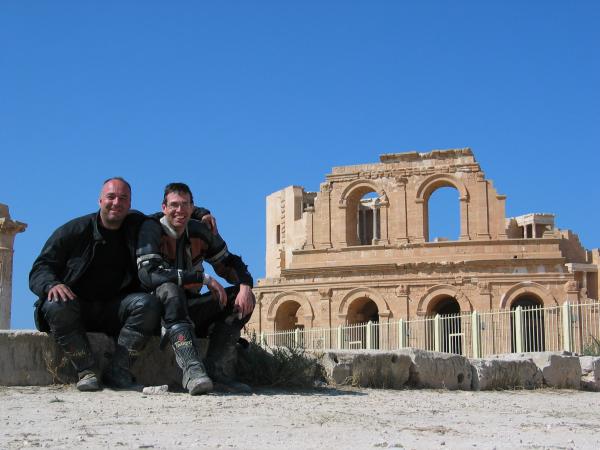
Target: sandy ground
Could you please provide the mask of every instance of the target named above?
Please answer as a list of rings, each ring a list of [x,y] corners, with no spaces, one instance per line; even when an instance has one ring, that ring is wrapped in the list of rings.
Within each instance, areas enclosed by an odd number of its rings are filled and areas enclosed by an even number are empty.
[[[232,395],[218,394],[196,397],[183,393],[155,395],[107,390],[95,393],[80,393],[71,386],[45,387],[0,387],[0,449],[35,448],[262,448],[439,448],[446,449],[461,448],[600,448],[600,393],[548,390],[488,392],[458,392],[426,390],[395,391],[359,389],[339,390],[327,388],[303,392],[262,390],[252,395]]]

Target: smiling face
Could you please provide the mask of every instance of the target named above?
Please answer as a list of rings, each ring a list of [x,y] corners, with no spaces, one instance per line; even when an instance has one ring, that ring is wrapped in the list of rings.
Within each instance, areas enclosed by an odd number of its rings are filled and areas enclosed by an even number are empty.
[[[162,205],[162,210],[172,228],[180,235],[183,233],[190,219],[193,208],[189,193],[174,192],[170,192],[166,197]]]
[[[104,227],[110,229],[117,229],[121,226],[131,207],[131,193],[127,184],[120,180],[115,179],[107,181],[103,186],[99,200],[101,222]]]

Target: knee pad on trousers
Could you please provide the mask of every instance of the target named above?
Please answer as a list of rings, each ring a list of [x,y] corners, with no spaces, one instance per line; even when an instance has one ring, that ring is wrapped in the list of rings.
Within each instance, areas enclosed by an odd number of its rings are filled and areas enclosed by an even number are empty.
[[[127,318],[125,322],[124,327],[142,334],[146,336],[152,335],[159,325],[161,313],[161,306],[157,298],[150,294],[142,293],[132,294],[136,297],[128,304],[127,311]]]
[[[175,284],[173,283],[165,283],[156,289],[156,295],[160,302],[163,310],[163,319],[166,328],[169,328],[178,323],[184,322],[188,322],[187,301],[185,291]]]
[[[65,335],[77,330],[82,330],[81,315],[79,300],[75,299],[64,302],[60,301],[52,301],[46,300],[41,307],[45,319],[50,327],[51,331],[56,335]]]

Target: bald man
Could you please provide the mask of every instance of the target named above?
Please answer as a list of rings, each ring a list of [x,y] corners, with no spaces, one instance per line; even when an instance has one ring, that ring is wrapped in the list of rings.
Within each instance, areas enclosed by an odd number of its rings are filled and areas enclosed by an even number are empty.
[[[103,332],[116,339],[116,349],[109,367],[102,377],[106,385],[117,388],[132,388],[136,386],[129,367],[160,324],[161,306],[154,296],[141,291],[137,274],[135,247],[139,228],[145,217],[142,213],[130,210],[131,202],[131,187],[127,181],[117,176],[104,181],[99,198],[99,211],[72,220],[58,228],[47,241],[34,263],[29,277],[30,288],[38,297],[35,316],[37,328],[41,331],[50,331],[77,371],[79,378],[77,388],[81,391],[95,391],[100,389],[98,366],[91,352],[86,332]]]

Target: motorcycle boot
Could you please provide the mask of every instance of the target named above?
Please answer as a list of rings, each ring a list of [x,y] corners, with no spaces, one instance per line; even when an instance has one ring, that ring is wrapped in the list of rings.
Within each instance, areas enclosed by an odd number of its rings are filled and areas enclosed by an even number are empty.
[[[77,330],[56,338],[57,342],[71,362],[78,374],[79,380],[76,386],[79,391],[87,392],[100,390],[101,388],[97,375],[98,370],[86,336],[82,331]]]
[[[193,341],[192,325],[179,323],[172,326],[167,332],[175,354],[177,363],[183,372],[182,385],[191,395],[197,395],[207,393],[213,390],[213,385],[212,381],[207,374],[204,366],[198,356]]]
[[[137,383],[130,370],[149,338],[136,331],[123,327],[116,342],[115,350],[111,362],[103,376],[104,383],[108,386],[117,389],[142,391],[143,386]]]
[[[209,375],[213,380],[216,391],[232,393],[252,393],[251,387],[244,383],[235,380],[237,360],[237,343],[240,337],[240,329],[233,324],[229,324],[225,322],[216,322],[210,337],[206,361],[206,365]]]

